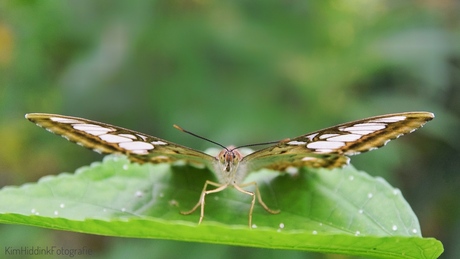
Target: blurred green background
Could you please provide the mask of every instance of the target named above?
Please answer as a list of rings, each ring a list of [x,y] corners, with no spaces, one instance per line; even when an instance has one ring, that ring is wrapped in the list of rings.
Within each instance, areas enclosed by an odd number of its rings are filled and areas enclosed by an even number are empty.
[[[458,193],[460,186],[460,5],[456,0],[362,1],[214,1],[208,0],[114,1],[25,1],[0,0],[0,186],[17,185],[36,181],[44,175],[72,172],[79,167],[101,159],[99,155],[45,132],[24,119],[24,114],[30,112],[47,112],[84,117],[133,129],[202,150],[211,145],[171,128],[173,123],[226,145],[239,145],[293,137],[350,120],[394,112],[424,110],[434,112],[437,118],[420,131],[393,142],[383,149],[351,158],[356,168],[382,177],[401,190],[419,218],[424,236],[442,240],[446,250],[442,258],[460,258],[460,201]],[[0,244],[7,246],[63,246],[67,248],[89,247],[96,253],[90,258],[177,258],[181,257],[202,258],[207,255],[222,258],[352,258],[344,256],[156,240],[123,239],[18,226],[0,225]]]

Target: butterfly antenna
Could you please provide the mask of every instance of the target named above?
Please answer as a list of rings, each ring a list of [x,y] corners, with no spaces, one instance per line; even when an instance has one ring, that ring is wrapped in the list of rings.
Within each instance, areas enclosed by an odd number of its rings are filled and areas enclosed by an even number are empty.
[[[184,129],[179,126],[175,124],[174,123],[173,127],[181,131],[191,135],[193,136],[209,142],[219,146],[223,148],[228,151],[229,151],[226,147],[221,144],[204,137],[198,135],[194,133]]]

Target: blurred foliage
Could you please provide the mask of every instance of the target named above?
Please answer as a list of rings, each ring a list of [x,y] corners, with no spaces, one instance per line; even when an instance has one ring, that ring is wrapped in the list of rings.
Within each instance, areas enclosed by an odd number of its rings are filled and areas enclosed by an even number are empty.
[[[165,0],[153,1],[54,1],[0,0],[0,186],[36,181],[41,176],[75,169],[101,157],[36,128],[22,117],[28,112],[50,112],[84,117],[134,129],[199,149],[205,149],[210,145],[172,129],[174,123],[226,145],[252,143],[295,136],[353,119],[399,111],[426,110],[436,113],[436,119],[420,131],[388,145],[384,149],[355,157],[351,160],[357,168],[379,174],[401,190],[419,218],[424,236],[433,236],[444,242],[447,258],[460,257],[460,251],[452,248],[460,236],[460,210],[457,192],[460,186],[460,141],[458,133],[460,129],[460,6],[456,0],[398,1],[385,0],[371,1],[208,1]],[[177,252],[180,246],[199,256],[212,251],[213,255],[250,256],[270,256],[272,252],[245,248],[147,241],[135,251],[128,247],[138,242],[90,236],[41,230],[52,244],[91,245],[101,256],[127,253],[142,258],[142,254],[155,254],[160,243]],[[9,237],[20,227],[1,226],[1,244],[9,244],[18,240]],[[276,252],[277,256],[320,258],[344,258],[312,254]],[[28,246],[37,242],[24,239]]]

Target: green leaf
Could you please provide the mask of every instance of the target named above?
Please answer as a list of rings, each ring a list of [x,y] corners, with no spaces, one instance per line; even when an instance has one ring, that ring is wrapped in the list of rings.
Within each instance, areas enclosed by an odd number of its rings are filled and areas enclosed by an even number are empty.
[[[80,169],[74,174],[63,173],[57,176],[47,176],[34,183],[16,187],[5,187],[0,192],[0,222],[29,225],[71,231],[113,236],[168,239],[270,248],[303,250],[327,253],[336,253],[381,258],[437,258],[443,251],[442,243],[432,238],[422,238],[418,220],[398,189],[394,189],[383,178],[374,178],[364,173],[356,171],[352,166],[335,170],[323,170],[304,169],[299,172],[282,174],[266,170],[251,174],[246,181],[257,181],[264,201],[272,209],[281,209],[280,213],[274,215],[266,212],[258,203],[254,209],[253,218],[254,228],[250,230],[247,224],[251,197],[231,189],[206,196],[205,216],[202,224],[198,226],[199,210],[190,215],[183,215],[178,212],[190,210],[198,200],[205,180],[216,180],[209,170],[185,166],[171,166],[166,164],[146,165],[131,164],[125,157],[107,156],[105,160]]]

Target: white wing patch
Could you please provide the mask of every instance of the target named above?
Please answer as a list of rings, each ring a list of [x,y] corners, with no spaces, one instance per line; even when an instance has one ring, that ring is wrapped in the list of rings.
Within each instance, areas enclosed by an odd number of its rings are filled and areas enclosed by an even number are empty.
[[[128,142],[132,142],[133,140],[134,139],[124,137],[119,135],[105,134],[103,135],[98,136],[98,137],[105,141],[109,142],[110,143],[117,143]]]
[[[286,144],[291,145],[306,145],[306,142],[304,141],[289,141],[291,142],[287,142]]]
[[[68,124],[77,123],[83,123],[85,122],[76,119],[70,118],[53,117],[50,117],[50,120],[56,122]]]
[[[109,133],[107,132],[115,131],[115,129],[103,127],[98,125],[90,124],[75,124],[71,126],[76,130],[83,131],[87,133],[92,135],[97,136],[103,135]]]
[[[364,135],[370,134],[376,131],[381,130],[386,128],[386,125],[382,123],[360,123],[351,126],[343,127],[339,127],[340,132],[341,131],[345,131],[350,132],[355,134]]]
[[[355,134],[348,134],[346,135],[340,135],[327,138],[327,141],[331,141],[348,142],[355,141],[359,140],[362,136],[363,135]],[[331,134],[326,134],[329,135],[333,135]],[[336,133],[335,135],[337,135]]]
[[[406,116],[393,116],[391,117],[380,118],[376,119],[370,120],[370,122],[392,123],[404,120],[406,119]]]
[[[316,152],[325,153],[331,152],[334,150],[344,146],[345,144],[344,142],[324,141],[316,141],[314,142],[308,143],[306,146],[307,148],[315,150]]]
[[[154,145],[166,145],[168,144],[162,141],[151,141],[153,142],[149,142],[152,143]]]
[[[125,142],[119,143],[119,145],[120,147],[133,153],[140,154],[148,154],[148,150],[150,150],[154,149],[154,145],[151,144],[146,142],[138,141],[133,141],[131,142]]]

